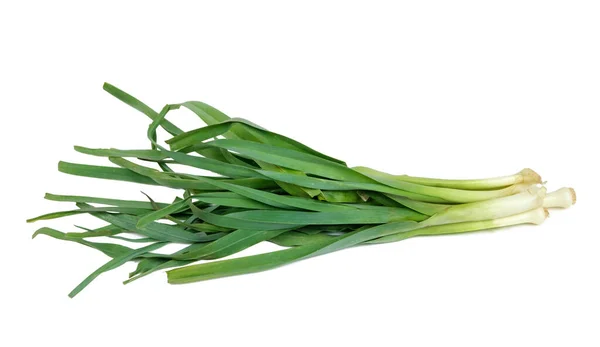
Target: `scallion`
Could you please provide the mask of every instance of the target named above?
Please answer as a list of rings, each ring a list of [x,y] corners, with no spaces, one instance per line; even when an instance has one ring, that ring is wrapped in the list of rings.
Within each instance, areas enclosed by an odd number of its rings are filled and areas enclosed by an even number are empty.
[[[548,194],[539,174],[529,168],[515,174],[486,179],[456,180],[393,175],[366,167],[348,167],[343,161],[321,153],[297,141],[265,129],[247,120],[229,117],[207,104],[196,101],[167,105],[159,113],[132,96],[109,84],[104,84],[106,91],[152,119],[149,127],[143,130],[151,144],[149,149],[98,149],[75,146],[75,150],[83,154],[107,158],[112,165],[100,166],[60,162],[59,171],[73,175],[174,188],[173,202],[157,202],[151,199],[133,201],[110,197],[46,194],[47,200],[75,203],[76,209],[49,213],[27,220],[31,222],[85,213],[105,222],[105,226],[93,229],[83,227],[66,233],[48,228],[41,228],[34,233],[34,237],[40,234],[94,248],[112,258],[77,286],[69,295],[75,296],[99,275],[132,260],[139,264],[125,284],[166,268],[169,283],[186,283],[267,270],[296,261],[361,245],[394,242],[413,237],[464,233],[521,224],[540,224],[547,218],[547,208],[566,208],[576,203],[575,191],[571,188],[563,188]],[[185,132],[166,119],[169,112],[184,106],[197,115],[207,126]],[[262,242],[272,242],[284,249],[245,257],[220,260]],[[162,247],[171,243],[186,244],[185,248],[170,254],[160,252]],[[98,237],[107,237],[126,242],[132,246],[91,241]],[[156,137],[159,126],[172,136],[162,146]],[[210,171],[212,176],[188,174],[188,168]],[[141,159],[144,165],[133,162],[132,158]],[[142,247],[132,247],[139,243],[150,244]]]

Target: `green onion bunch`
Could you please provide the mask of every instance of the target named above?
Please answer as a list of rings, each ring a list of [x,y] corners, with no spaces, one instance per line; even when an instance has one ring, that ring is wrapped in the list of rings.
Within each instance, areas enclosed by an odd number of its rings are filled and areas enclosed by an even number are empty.
[[[76,209],[46,214],[27,221],[47,220],[77,214],[88,214],[105,222],[103,227],[92,229],[80,227],[78,232],[64,232],[44,227],[34,233],[81,244],[102,252],[111,259],[83,280],[68,296],[75,296],[99,275],[131,261],[137,262],[137,267],[124,283],[129,283],[157,271],[167,269],[168,283],[179,284],[268,270],[300,260],[356,246],[400,241],[411,237],[463,233],[526,223],[540,224],[547,218],[547,208],[566,208],[575,203],[575,191],[569,187],[548,194],[539,175],[528,168],[512,175],[486,179],[463,180],[426,178],[389,174],[365,167],[349,167],[342,161],[319,152],[285,136],[269,131],[247,120],[229,117],[207,104],[195,101],[167,105],[158,113],[137,99],[109,84],[105,84],[104,89],[120,100],[148,116],[152,121],[146,133],[151,149],[96,149],[76,146],[74,150],[87,155],[105,157],[114,165],[98,166],[59,162],[58,169],[67,174],[174,188],[175,196],[171,202],[158,202],[147,196],[139,201],[97,197],[45,194],[45,199],[75,203]],[[169,111],[185,107],[200,117],[206,126],[185,132],[165,118]],[[221,260],[261,242],[271,242],[283,248],[272,252]],[[177,171],[183,166],[204,170],[212,175],[196,175]],[[156,139],[159,126],[172,136],[162,144]],[[180,250],[169,254],[159,251],[168,244],[184,245]],[[106,237],[116,242],[98,242],[98,237]]]

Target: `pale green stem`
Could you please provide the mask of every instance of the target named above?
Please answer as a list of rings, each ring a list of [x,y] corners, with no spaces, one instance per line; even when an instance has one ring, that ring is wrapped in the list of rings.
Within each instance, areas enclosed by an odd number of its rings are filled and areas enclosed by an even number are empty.
[[[482,190],[472,190],[430,186],[399,180],[396,176],[368,168],[364,167],[357,167],[352,169],[384,185],[409,192],[434,197],[440,198],[452,203],[467,203],[492,199],[512,195],[524,191],[533,185],[529,181],[512,185],[502,189]]]
[[[455,223],[496,219],[513,215],[537,208],[542,207],[547,190],[543,187],[532,186],[527,190],[518,194],[495,199],[452,206],[432,216],[420,224],[427,226]]]
[[[401,181],[408,182],[435,187],[441,187],[472,190],[484,190],[501,188],[521,183],[538,184],[542,182],[539,174],[530,169],[527,168],[514,175],[491,178],[483,179],[462,180],[460,179],[442,179],[418,177],[414,177],[406,175],[396,175],[395,178]]]
[[[547,210],[543,207],[539,207],[529,211],[514,215],[497,219],[449,224],[431,226],[398,233],[366,242],[370,244],[396,242],[412,237],[419,236],[424,236],[454,234],[499,228],[507,226],[523,224],[541,224],[547,218],[548,214]]]

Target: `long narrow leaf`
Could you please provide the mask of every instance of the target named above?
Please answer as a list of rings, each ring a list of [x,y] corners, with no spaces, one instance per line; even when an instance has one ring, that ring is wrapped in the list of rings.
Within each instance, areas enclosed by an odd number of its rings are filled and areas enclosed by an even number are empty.
[[[99,268],[91,274],[86,278],[69,293],[69,297],[73,298],[75,296],[101,274],[105,272],[116,268],[127,262],[136,258],[144,254],[152,251],[162,247],[167,243],[164,242],[158,242],[148,246],[140,248],[114,258]]]
[[[223,277],[244,274],[268,270],[303,259],[329,253],[359,244],[366,241],[404,231],[414,229],[419,224],[414,222],[397,222],[358,230],[345,235],[283,250],[255,255],[188,266],[172,270],[167,272],[169,283],[176,284],[186,283]]]

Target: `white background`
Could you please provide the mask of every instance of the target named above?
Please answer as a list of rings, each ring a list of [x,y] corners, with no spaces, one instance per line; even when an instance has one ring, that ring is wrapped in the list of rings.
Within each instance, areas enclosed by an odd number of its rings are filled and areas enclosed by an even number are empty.
[[[282,2],[138,2],[5,1],[0,6],[0,82],[2,106],[2,214],[0,346],[243,345],[560,346],[600,346],[599,228],[598,223],[598,117],[600,110],[600,13],[597,1],[552,1]],[[551,190],[564,186],[577,188],[578,204],[570,210],[554,211],[544,225],[509,228],[497,232],[410,240],[401,243],[353,249],[313,259],[268,272],[180,286],[170,286],[161,272],[127,286],[121,285],[134,263],[103,275],[72,301],[66,293],[108,258],[94,250],[44,237],[29,239],[34,230],[45,225],[73,232],[73,224],[92,225],[91,217],[84,216],[33,225],[24,223],[26,218],[71,206],[42,200],[44,192],[141,199],[140,190],[167,201],[176,191],[117,182],[73,177],[56,172],[58,160],[100,164],[106,161],[73,152],[72,144],[94,147],[145,148],[148,119],[101,90],[104,80],[113,83],[158,109],[167,103],[201,99],[234,117],[243,117],[349,162],[395,173],[453,178],[507,175],[529,166],[542,174]],[[190,129],[202,125],[188,113],[180,111],[171,118]],[[264,244],[243,254],[275,249]]]

